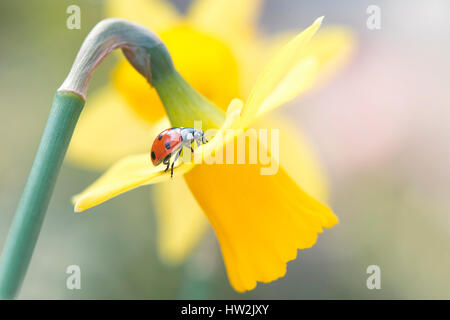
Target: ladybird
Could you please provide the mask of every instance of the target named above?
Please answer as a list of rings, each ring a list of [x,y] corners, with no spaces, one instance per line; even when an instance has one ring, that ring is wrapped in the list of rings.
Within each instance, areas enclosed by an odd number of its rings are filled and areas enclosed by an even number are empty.
[[[154,166],[158,166],[161,162],[167,166],[165,170],[166,172],[171,165],[171,177],[173,177],[173,171],[174,165],[181,153],[184,147],[189,148],[193,153],[192,143],[195,141],[199,147],[202,143],[204,144],[208,142],[203,131],[194,128],[174,127],[162,131],[155,139],[152,146],[150,156],[151,154],[151,159]],[[176,154],[172,164],[170,164],[172,154]]]

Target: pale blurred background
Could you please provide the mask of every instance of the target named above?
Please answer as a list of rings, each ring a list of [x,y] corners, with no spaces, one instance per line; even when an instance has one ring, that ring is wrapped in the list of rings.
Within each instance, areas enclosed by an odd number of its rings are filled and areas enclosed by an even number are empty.
[[[321,235],[315,247],[301,252],[297,260],[288,264],[287,277],[245,294],[235,293],[229,285],[215,238],[211,234],[187,263],[179,267],[167,267],[158,260],[155,243],[155,223],[148,188],[141,188],[112,200],[83,215],[75,215],[69,198],[97,178],[99,173],[85,171],[66,164],[62,168],[33,259],[20,296],[24,299],[152,299],[201,298],[224,299],[230,298],[309,299],[450,298],[450,169],[450,107],[450,61],[450,25],[446,16],[450,11],[450,1],[327,1],[267,0],[259,26],[269,34],[283,30],[304,27],[319,16],[325,15],[327,24],[347,25],[357,32],[358,48],[351,62],[339,76],[285,109],[312,141],[320,155],[331,184],[331,205],[340,218],[340,224]],[[53,94],[65,77],[84,36],[104,16],[103,1],[24,1],[2,0],[0,4],[0,187],[0,246],[3,246],[47,118]],[[66,290],[66,267],[73,264],[80,265],[82,274],[82,290]],[[115,60],[112,56],[106,60],[93,77],[89,92],[105,84]],[[66,8],[72,4],[80,5],[82,15],[82,30],[68,30]],[[366,267],[373,264],[381,267],[381,290],[367,290]],[[368,30],[366,7],[376,3],[381,9],[381,30]],[[195,273],[195,263],[205,251],[211,253],[202,260],[211,266],[209,275],[202,280]],[[190,0],[177,0],[179,11],[187,10]]]

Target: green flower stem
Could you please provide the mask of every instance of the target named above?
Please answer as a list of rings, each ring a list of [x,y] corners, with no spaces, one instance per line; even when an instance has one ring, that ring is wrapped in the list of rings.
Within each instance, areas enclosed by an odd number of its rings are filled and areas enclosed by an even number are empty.
[[[24,278],[34,249],[37,241],[48,204],[51,197],[56,180],[74,129],[84,104],[84,100],[76,94],[68,92],[58,92],[55,96],[49,117],[31,170],[10,231],[0,262],[0,299],[13,299],[16,295]]]
[[[157,78],[153,80],[152,84],[157,91],[160,98],[164,106],[172,126],[194,127],[195,121],[202,121],[202,129],[204,130],[220,128],[225,120],[225,112],[216,106],[196,91],[183,79],[176,70],[163,78]]]

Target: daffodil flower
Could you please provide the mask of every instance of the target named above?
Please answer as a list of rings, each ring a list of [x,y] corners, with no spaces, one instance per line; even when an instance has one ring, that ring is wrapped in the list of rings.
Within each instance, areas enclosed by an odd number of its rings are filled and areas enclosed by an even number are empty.
[[[191,126],[193,121],[201,119],[205,128],[220,128],[219,133],[229,129],[244,129],[254,125],[261,116],[287,102],[311,86],[319,72],[329,69],[329,64],[345,56],[351,46],[351,36],[343,29],[329,30],[311,40],[321,24],[321,18],[292,40],[272,59],[251,90],[247,88],[248,79],[255,79],[254,67],[264,51],[252,58],[248,53],[263,49],[262,41],[249,50],[253,32],[246,25],[243,18],[252,15],[259,1],[241,1],[235,6],[229,1],[197,1],[187,21],[181,21],[165,2],[151,1],[147,11],[156,10],[160,19],[148,19],[156,24],[150,28],[160,32],[182,76],[215,104],[203,102],[179,106],[182,93],[158,90],[159,97],[138,74],[125,64],[120,65],[114,76],[117,92],[110,87],[99,93],[80,120],[69,155],[74,160],[92,167],[102,167],[127,154],[147,151],[143,154],[127,156],[112,166],[102,177],[80,194],[74,197],[75,211],[82,211],[139,186],[163,182],[156,192],[160,203],[157,212],[162,225],[159,233],[161,250],[169,260],[180,260],[200,237],[207,223],[201,217],[202,211],[206,214],[218,237],[230,281],[237,291],[252,290],[258,282],[270,282],[284,275],[287,261],[295,259],[298,250],[312,247],[323,227],[332,227],[338,220],[327,207],[314,199],[301,189],[300,185],[313,194],[323,198],[325,190],[322,174],[309,147],[297,134],[293,135],[283,119],[274,122],[282,127],[281,138],[280,170],[274,175],[260,175],[261,165],[180,164],[174,171],[175,177],[183,175],[184,179],[173,179],[159,167],[152,166],[148,150],[158,130],[170,126],[163,113],[165,107],[172,125]],[[206,157],[236,140],[235,135],[224,141],[218,133],[208,144],[196,150]],[[143,6],[130,14],[119,2],[113,1],[110,6],[127,17],[142,23],[146,15]],[[93,130],[110,133],[108,138],[92,144]],[[195,55],[189,54],[188,45],[195,48]],[[229,100],[233,100],[225,113],[223,109]],[[206,26],[210,27],[210,34],[201,32]],[[245,103],[239,100],[250,91]],[[216,20],[226,16],[224,24]],[[131,115],[124,105],[136,112]],[[287,126],[288,134],[282,134]]]

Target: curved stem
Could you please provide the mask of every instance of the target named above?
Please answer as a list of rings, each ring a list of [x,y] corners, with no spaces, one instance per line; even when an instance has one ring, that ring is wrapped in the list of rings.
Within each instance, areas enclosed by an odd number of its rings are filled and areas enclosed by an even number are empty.
[[[144,76],[151,85],[153,77],[161,77],[166,73],[173,73],[174,69],[172,61],[167,49],[160,39],[151,31],[135,23],[125,20],[117,18],[110,18],[101,21],[93,28],[84,41],[77,55],[70,71],[67,77],[61,86],[58,91],[74,92],[85,99],[89,82],[93,72],[100,62],[115,49],[121,48],[128,61],[134,66],[136,70]]]

